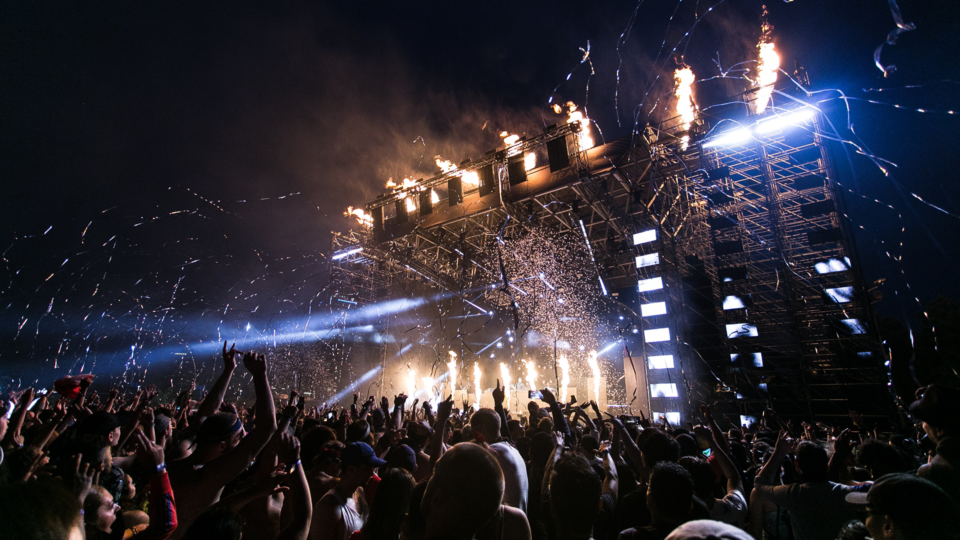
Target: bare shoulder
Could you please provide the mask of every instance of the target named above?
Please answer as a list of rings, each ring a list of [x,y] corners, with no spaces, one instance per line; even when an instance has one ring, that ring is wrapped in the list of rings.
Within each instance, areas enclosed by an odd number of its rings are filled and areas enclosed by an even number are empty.
[[[520,510],[516,508],[508,506],[501,506],[504,513],[504,540],[530,540],[532,536],[530,526],[526,515]]]

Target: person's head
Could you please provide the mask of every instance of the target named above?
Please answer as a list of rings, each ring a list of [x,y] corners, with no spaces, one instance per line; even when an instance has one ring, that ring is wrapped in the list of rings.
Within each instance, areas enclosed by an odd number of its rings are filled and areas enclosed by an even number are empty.
[[[922,421],[924,430],[934,443],[938,443],[943,437],[952,434],[960,433],[960,389],[934,384],[917,390],[918,399],[909,406],[910,413],[916,418]]]
[[[591,458],[595,457],[597,452],[599,449],[599,442],[596,437],[590,435],[586,435],[581,438],[580,443],[580,447],[583,452],[587,457]]]
[[[845,498],[848,502],[865,506],[867,517],[865,523],[867,529],[874,540],[900,540],[957,538],[960,525],[957,505],[940,487],[930,481],[908,474],[898,473],[884,476],[873,485],[867,493],[857,492],[848,494]]]
[[[369,516],[362,528],[362,534],[364,538],[379,539],[394,539],[398,538],[410,505],[411,494],[416,486],[411,474],[402,468],[394,468],[386,471],[382,476],[372,503]]]
[[[501,505],[504,489],[504,480],[502,472],[493,454],[480,445],[469,443],[460,443],[444,453],[436,463],[422,500],[421,511],[426,521],[426,536],[430,538],[464,539],[473,538],[477,531],[493,517]]]
[[[321,447],[319,452],[315,455],[312,465],[329,476],[339,476],[341,469],[341,464],[340,457],[345,445],[339,441],[333,440],[326,443]]]
[[[108,441],[110,446],[114,446],[119,441],[120,431],[120,421],[117,415],[103,411],[97,411],[92,414],[80,422],[77,428],[77,435],[95,435],[105,437]]]
[[[549,417],[545,417],[540,419],[537,425],[537,431],[549,434],[553,432],[554,426],[553,420]]]
[[[244,523],[238,514],[225,506],[215,505],[196,519],[183,536],[181,540],[241,540]]]
[[[679,459],[678,464],[688,471],[693,479],[695,495],[704,501],[714,498],[714,487],[717,481],[717,476],[711,465],[702,459],[690,456],[684,456]]]
[[[417,449],[422,449],[427,443],[432,432],[432,430],[424,424],[416,422],[410,422],[407,426],[407,435]]]
[[[812,441],[803,441],[797,446],[796,453],[796,466],[804,482],[825,482],[829,480],[828,470],[829,458],[825,448],[821,445]]]
[[[112,532],[112,527],[114,522],[117,518],[120,507],[115,503],[111,494],[104,488],[100,486],[94,486],[85,499],[83,504],[84,516],[84,521],[87,527],[96,530],[107,533]]]
[[[341,472],[339,485],[351,492],[366,483],[373,475],[376,469],[386,464],[384,460],[379,459],[371,446],[363,442],[351,442],[345,446],[340,455]]]
[[[524,462],[529,462],[530,456],[530,450],[531,440],[527,436],[522,436],[513,440],[517,450]]]
[[[857,462],[870,472],[871,478],[876,479],[890,473],[903,472],[912,469],[898,449],[891,445],[872,439],[861,443],[857,457]]]
[[[231,413],[218,413],[205,419],[200,426],[197,433],[197,445],[194,453],[201,461],[205,463],[220,456],[236,447],[245,434],[241,420],[235,415]]]
[[[674,436],[680,447],[680,456],[691,456],[696,457],[702,455],[701,450],[693,436],[689,435],[688,433],[685,433]]]
[[[363,442],[372,446],[374,443],[370,425],[367,421],[362,419],[355,421],[348,426],[346,430],[346,442]]]
[[[81,505],[75,496],[62,487],[61,482],[51,479],[42,480],[0,486],[0,529],[4,538],[15,538],[19,540],[80,540],[84,539],[83,522],[81,515]]]
[[[647,499],[647,506],[655,523],[679,524],[685,522],[688,518],[692,508],[694,491],[694,482],[689,472],[677,463],[663,461],[656,464],[651,472],[648,484]]]
[[[601,508],[602,481],[586,458],[580,454],[568,453],[555,464],[550,481],[550,508],[559,536],[570,538],[590,538],[596,518]]]
[[[863,522],[858,520],[854,520],[845,524],[841,529],[837,537],[837,540],[869,540],[870,536],[869,532]]]
[[[509,433],[512,439],[516,440],[524,436],[524,431],[522,426],[519,420],[514,419],[510,419],[507,423]]]
[[[306,433],[302,436],[300,452],[302,462],[305,467],[309,468],[315,465],[315,460],[321,451],[325,444],[331,441],[336,441],[336,434],[331,428],[324,426],[319,426]]]
[[[406,445],[400,445],[393,447],[385,457],[386,461],[385,470],[400,468],[404,470],[410,474],[414,474],[417,469],[417,463],[416,454],[413,449]]]
[[[680,457],[681,448],[678,442],[668,434],[662,431],[652,429],[643,431],[637,439],[643,438],[641,446],[640,444],[641,455],[644,465],[648,469],[652,469],[657,463],[664,462],[676,463]]]
[[[173,429],[171,418],[165,415],[159,414],[154,417],[154,424],[155,436],[158,441],[161,439],[165,438],[170,441]]]
[[[752,536],[740,528],[721,522],[710,520],[697,520],[687,522],[673,530],[664,540],[755,540]]]
[[[470,424],[476,439],[478,434],[482,436],[484,442],[490,444],[496,441],[500,435],[501,419],[494,409],[482,408],[473,414],[470,420]]]

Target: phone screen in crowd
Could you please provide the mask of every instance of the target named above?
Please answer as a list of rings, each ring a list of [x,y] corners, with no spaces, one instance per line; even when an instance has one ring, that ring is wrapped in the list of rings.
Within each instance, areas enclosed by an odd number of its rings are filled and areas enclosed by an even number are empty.
[[[529,390],[528,393],[528,398],[531,399],[542,399],[542,392],[537,390]]]
[[[710,448],[708,448],[704,450],[703,449],[702,453],[704,456],[709,458],[711,456],[712,452]]]

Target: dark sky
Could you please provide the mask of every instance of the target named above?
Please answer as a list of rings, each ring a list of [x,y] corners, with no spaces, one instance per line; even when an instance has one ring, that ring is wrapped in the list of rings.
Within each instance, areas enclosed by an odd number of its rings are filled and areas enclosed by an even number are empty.
[[[239,298],[260,306],[249,294],[270,296],[275,312],[292,282],[297,290],[313,287],[301,275],[317,270],[320,253],[329,248],[329,231],[351,226],[341,214],[347,205],[360,206],[377,195],[388,177],[432,176],[434,154],[458,161],[497,146],[499,131],[534,132],[558,119],[544,108],[548,97],[585,105],[607,140],[631,133],[634,108],[641,104],[641,122],[669,88],[676,57],[681,53],[701,80],[718,74],[715,60],[725,67],[755,58],[760,22],[760,1],[673,1],[631,2],[297,2],[149,3],[3,2],[0,17],[0,126],[0,235],[5,257],[0,289],[0,336],[20,339],[45,312],[56,321],[53,328],[37,326],[33,340],[5,355],[48,360],[60,338],[83,342],[85,316],[130,318],[115,329],[137,329],[136,305],[158,317],[159,296],[202,317]],[[960,216],[960,159],[956,147],[960,116],[849,102],[854,131],[875,154],[896,164],[889,179],[849,145],[855,175],[843,179],[856,192],[848,201],[867,279],[888,278],[880,311],[898,316],[919,312],[914,296],[926,301],[944,293],[960,299],[960,220],[921,203],[909,193]],[[841,89],[847,96],[937,111],[960,108],[960,8],[956,2],[900,1],[905,19],[918,27],[883,55],[900,69],[887,79],[873,64],[872,52],[894,26],[886,1],[771,0],[768,7],[783,68],[804,64],[816,90]],[[843,138],[852,139],[838,92],[819,92]],[[740,83],[718,80],[696,86],[697,100],[735,91]],[[589,64],[579,64],[589,41],[594,75]],[[44,330],[59,339],[41,343]]]

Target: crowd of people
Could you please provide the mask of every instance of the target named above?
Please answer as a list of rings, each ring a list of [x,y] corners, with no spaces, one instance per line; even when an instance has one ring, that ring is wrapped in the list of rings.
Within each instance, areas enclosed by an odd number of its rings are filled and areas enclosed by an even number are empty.
[[[458,406],[451,397],[432,406],[404,396],[355,398],[352,407],[308,407],[295,391],[275,405],[266,357],[223,347],[223,370],[204,396],[195,402],[193,386],[168,403],[155,403],[156,387],[145,387],[130,398],[113,389],[101,397],[91,389],[92,376],[80,376],[57,381],[50,395],[30,389],[10,394],[0,427],[0,539],[162,539],[461,540],[547,540],[756,539],[796,540],[957,538],[960,534],[960,390],[938,385],[923,388],[908,411],[915,423],[898,432],[880,434],[854,413],[851,428],[781,421],[771,410],[757,425],[732,424],[703,403],[686,426],[603,413],[596,404],[560,403],[549,389],[542,390],[542,408],[534,400],[518,418],[504,409],[505,389],[496,384],[493,409]],[[240,359],[252,377],[257,401],[249,408],[223,401]]]

